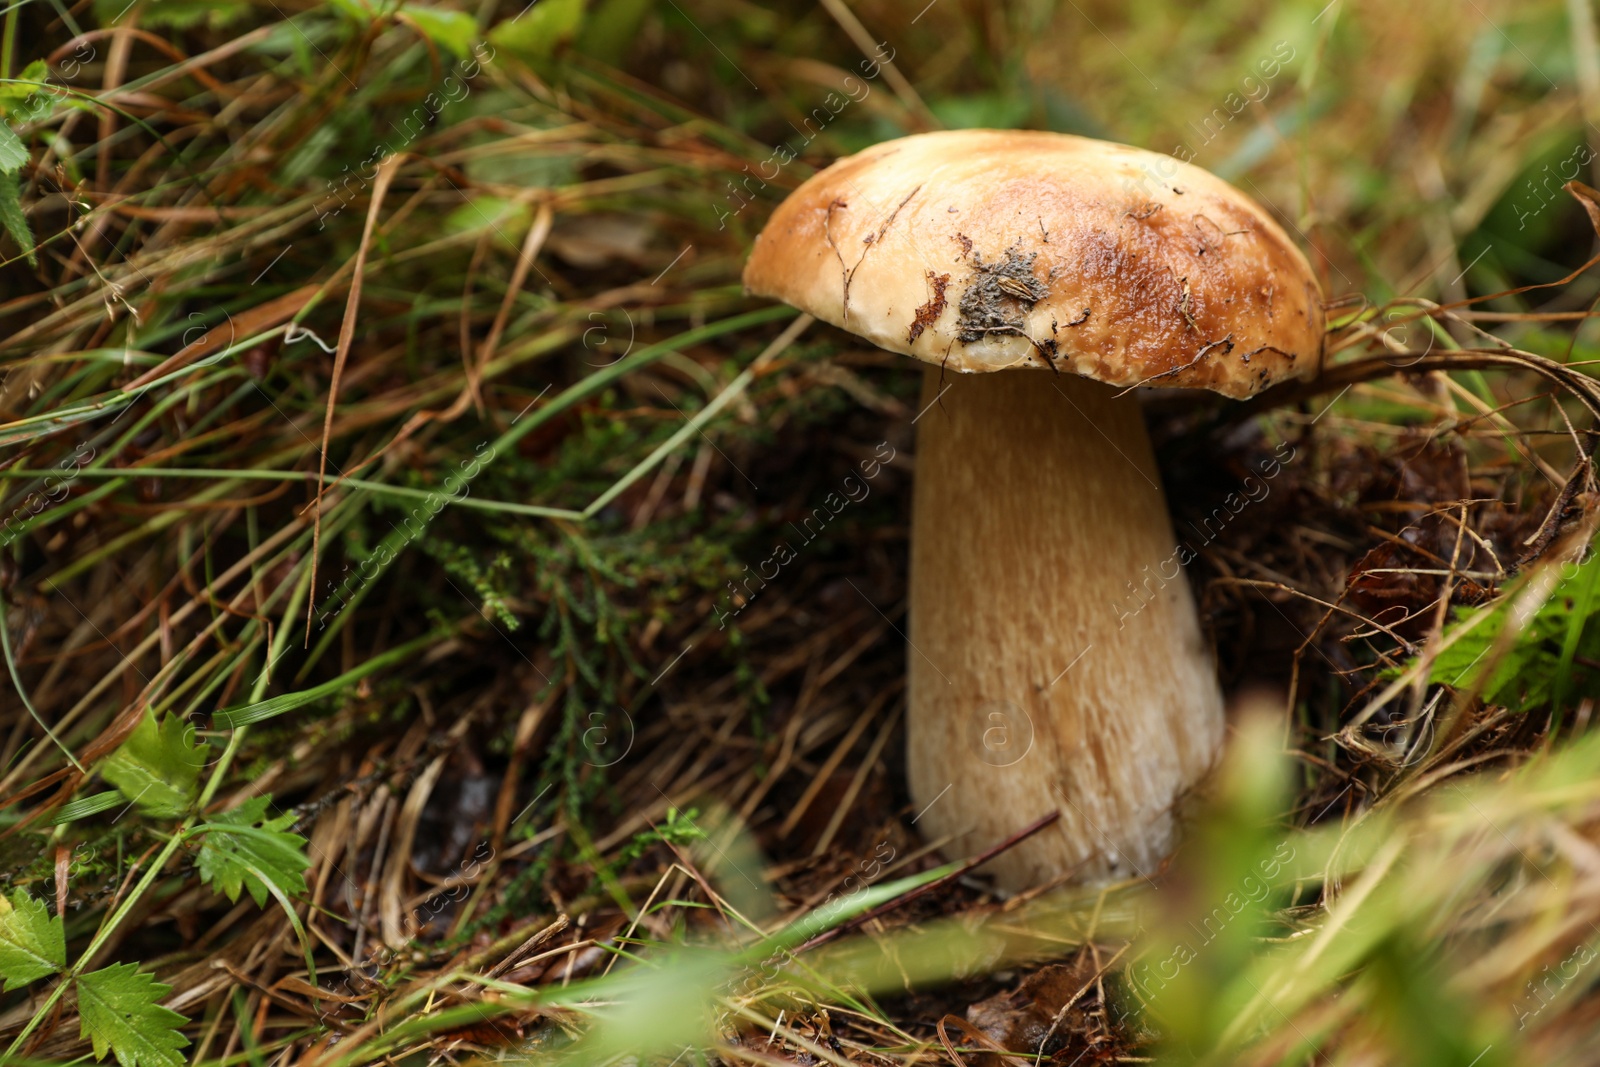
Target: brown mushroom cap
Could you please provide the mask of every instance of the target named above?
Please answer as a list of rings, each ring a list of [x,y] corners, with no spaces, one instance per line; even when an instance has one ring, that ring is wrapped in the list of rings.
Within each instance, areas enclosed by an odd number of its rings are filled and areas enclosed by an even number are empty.
[[[1260,207],[1225,181],[1172,157],[1117,144],[1048,132],[963,130],[916,135],[887,142],[838,161],[804,183],[777,208],[752,250],[743,275],[747,290],[790,304],[888,349],[964,373],[1049,365],[1117,386],[1197,387],[1243,398],[1282,380],[1313,375],[1321,357],[1324,316],[1318,284],[1304,256]]]

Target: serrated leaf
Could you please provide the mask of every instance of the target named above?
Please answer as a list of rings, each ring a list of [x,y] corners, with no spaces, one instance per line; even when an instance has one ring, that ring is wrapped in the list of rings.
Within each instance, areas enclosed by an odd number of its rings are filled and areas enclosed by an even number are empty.
[[[153,975],[139,971],[137,964],[117,964],[76,978],[81,1025],[80,1036],[91,1038],[96,1058],[103,1060],[108,1049],[114,1053],[121,1067],[183,1067],[184,1059],[176,1052],[190,1043],[177,1029],[187,1021],[183,1015],[159,1005],[172,988],[156,981]]]
[[[0,225],[26,255],[30,265],[37,265],[34,239],[29,225],[20,205],[20,190],[16,174],[0,172]]]
[[[61,917],[50,917],[43,901],[32,898],[26,891],[18,889],[9,901],[0,895],[0,978],[4,979],[3,991],[7,991],[62,970],[66,964],[64,926]]]
[[[4,123],[0,123],[0,174],[15,175],[29,159],[29,153],[17,133]]]
[[[194,728],[176,716],[169,715],[159,725],[149,709],[131,736],[101,767],[102,776],[145,812],[160,817],[175,817],[184,814],[196,794],[199,771],[204,764],[208,746],[191,744]]]
[[[242,889],[247,889],[259,907],[266,907],[270,881],[285,896],[305,894],[307,887],[302,873],[311,865],[303,849],[307,839],[285,830],[295,821],[291,813],[267,819],[270,794],[250,799],[232,811],[216,815],[196,829],[205,832],[197,864],[202,881],[236,902]]]
[[[467,55],[478,36],[478,27],[475,19],[465,12],[446,9],[416,6],[409,6],[400,11],[400,17],[412,25],[433,43],[459,57]]]

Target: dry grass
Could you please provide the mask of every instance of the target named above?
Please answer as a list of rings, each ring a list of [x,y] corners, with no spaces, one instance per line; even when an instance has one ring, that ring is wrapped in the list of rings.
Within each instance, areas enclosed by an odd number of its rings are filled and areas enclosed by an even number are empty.
[[[132,961],[167,983],[192,1063],[463,1063],[483,1058],[780,1063],[1088,1062],[1582,1064],[1595,1060],[1593,937],[1600,928],[1600,754],[1590,729],[1600,678],[1586,550],[1594,529],[1595,295],[1584,196],[1530,191],[1590,136],[1600,94],[1585,4],[1213,5],[1178,15],[1163,5],[793,5],[605,3],[512,9],[302,7],[147,0],[130,8],[31,2],[5,11],[4,76],[48,58],[52,108],[5,99],[28,156],[17,177],[35,252],[0,237],[0,451],[5,657],[15,682],[0,705],[0,878],[61,914],[75,972]],[[1178,529],[1199,551],[1190,573],[1236,707],[1232,757],[1190,842],[1169,868],[1099,894],[1055,887],[1006,902],[954,873],[915,831],[900,770],[904,580],[917,373],[839,333],[743,299],[736,278],[749,239],[781,194],[836,155],[889,135],[956,122],[1032,125],[1177,146],[1271,205],[1312,254],[1334,308],[1324,376],[1241,407],[1162,392],[1148,399]],[[263,794],[305,839],[305,887],[263,907],[201,881],[205,826]],[[150,713],[195,725],[204,756],[181,812],[130,802],[103,772]],[[86,1054],[74,986],[47,977],[3,995],[0,1028],[13,1056],[58,1063]],[[857,460],[893,448],[873,491],[746,603],[728,590]],[[748,180],[833,89],[851,98],[765,185]],[[1245,479],[1287,446],[1294,456],[1257,496]],[[488,33],[493,61],[457,54]]]

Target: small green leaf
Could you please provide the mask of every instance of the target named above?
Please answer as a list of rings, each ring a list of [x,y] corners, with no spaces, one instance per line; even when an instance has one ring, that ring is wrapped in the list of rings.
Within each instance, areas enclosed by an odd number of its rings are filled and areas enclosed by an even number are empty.
[[[7,125],[0,123],[0,174],[15,175],[29,159],[29,152],[16,132]]]
[[[169,715],[158,725],[152,711],[148,710],[131,737],[101,767],[102,776],[147,813],[164,818],[183,815],[196,794],[199,770],[204,764],[208,745],[192,745],[193,727],[178,717]]]
[[[424,36],[440,47],[459,57],[467,55],[478,36],[478,28],[475,19],[465,12],[430,7],[408,6],[400,12],[399,17],[412,25]]]
[[[0,171],[0,225],[26,255],[30,265],[37,265],[34,239],[29,225],[20,205],[20,190],[17,175]]]
[[[41,83],[47,82],[50,74],[49,68],[43,60],[34,60],[17,75],[16,80],[0,83],[0,99],[24,99],[41,91],[39,85],[29,84],[21,84],[30,82]]]
[[[495,25],[489,36],[491,43],[525,59],[536,60],[547,58],[557,46],[575,36],[584,22],[585,0],[538,0],[517,17]]]
[[[190,1043],[177,1029],[187,1021],[183,1015],[159,1005],[159,1001],[171,992],[171,987],[155,981],[154,976],[139,970],[136,964],[117,964],[79,977],[76,982],[81,1020],[80,1036],[91,1038],[96,1058],[103,1060],[108,1049],[114,1052],[121,1067],[183,1067],[184,1059],[176,1052]]]
[[[4,979],[3,990],[8,991],[61,970],[67,965],[63,921],[59,916],[51,918],[43,901],[32,898],[25,890],[18,889],[9,901],[0,895],[0,978]]]
[[[15,128],[47,119],[59,104],[69,104],[77,99],[64,92],[61,88],[49,83],[51,72],[43,60],[36,60],[28,65],[14,80],[0,81],[0,115]]]
[[[1528,588],[1529,574],[1509,583],[1500,596],[1487,604],[1456,611],[1444,632],[1444,639],[1430,671],[1430,681],[1461,689],[1475,688],[1484,700],[1522,711],[1551,706],[1559,719],[1563,709],[1586,697],[1600,699],[1600,671],[1592,666],[1600,656],[1600,626],[1590,625],[1596,614],[1596,588],[1600,581],[1600,552],[1593,551],[1581,567],[1565,564],[1549,594],[1537,603],[1527,603],[1523,594]]]
[[[1572,610],[1568,614],[1561,650],[1553,677],[1551,703],[1559,716],[1572,678],[1572,672],[1577,649],[1593,613],[1597,587],[1600,583],[1600,565],[1592,558],[1579,569],[1579,575],[1574,585]]]
[[[362,0],[329,0],[328,6],[360,25],[364,26],[370,24],[375,16],[373,9]]]
[[[193,28],[203,23],[213,29],[221,29],[249,11],[249,4],[244,0],[147,0],[140,9],[139,26],[145,29],[164,27],[181,30]],[[108,27],[132,5],[126,0],[95,0],[94,9],[102,27]]]
[[[675,807],[668,807],[666,823],[638,832],[632,841],[623,848],[620,859],[624,864],[642,856],[647,849],[657,843],[665,843],[682,846],[707,839],[706,834],[695,822],[699,814],[698,809],[693,808],[683,811]]]
[[[270,794],[250,799],[232,811],[216,815],[196,829],[205,834],[197,864],[202,881],[235,902],[246,887],[259,907],[266,907],[270,882],[286,896],[304,894],[307,888],[302,874],[311,865],[303,850],[307,839],[285,830],[295,821],[291,813],[272,818],[267,817]]]
[[[505,198],[488,195],[469,196],[462,204],[449,212],[442,224],[445,232],[458,234],[493,229],[500,244],[515,248],[520,237],[526,232],[531,216],[529,206]]]

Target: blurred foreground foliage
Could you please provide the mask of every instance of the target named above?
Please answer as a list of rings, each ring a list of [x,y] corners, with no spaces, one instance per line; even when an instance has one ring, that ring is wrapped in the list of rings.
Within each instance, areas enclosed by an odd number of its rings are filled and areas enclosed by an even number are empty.
[[[1594,1062],[1600,756],[1591,722],[1600,662],[1593,529],[1593,273],[1553,287],[1591,254],[1584,200],[1561,185],[1590,176],[1594,20],[1586,4],[1323,3],[1167,5],[551,0],[522,5],[217,0],[27,0],[0,11],[0,641],[11,682],[0,723],[0,1025],[11,1062],[185,1063],[667,1062],[1077,1062],[1583,1064]],[[1326,387],[1253,410],[1156,394],[1148,404],[1180,536],[1203,538],[1190,570],[1228,687],[1241,695],[1231,756],[1174,864],[1123,885],[998,899],[918,837],[899,771],[906,533],[920,374],[851,338],[742,297],[738,266],[772,204],[820,165],[877,140],[943,125],[1029,126],[1168,149],[1239,184],[1305,244],[1331,306]]]

